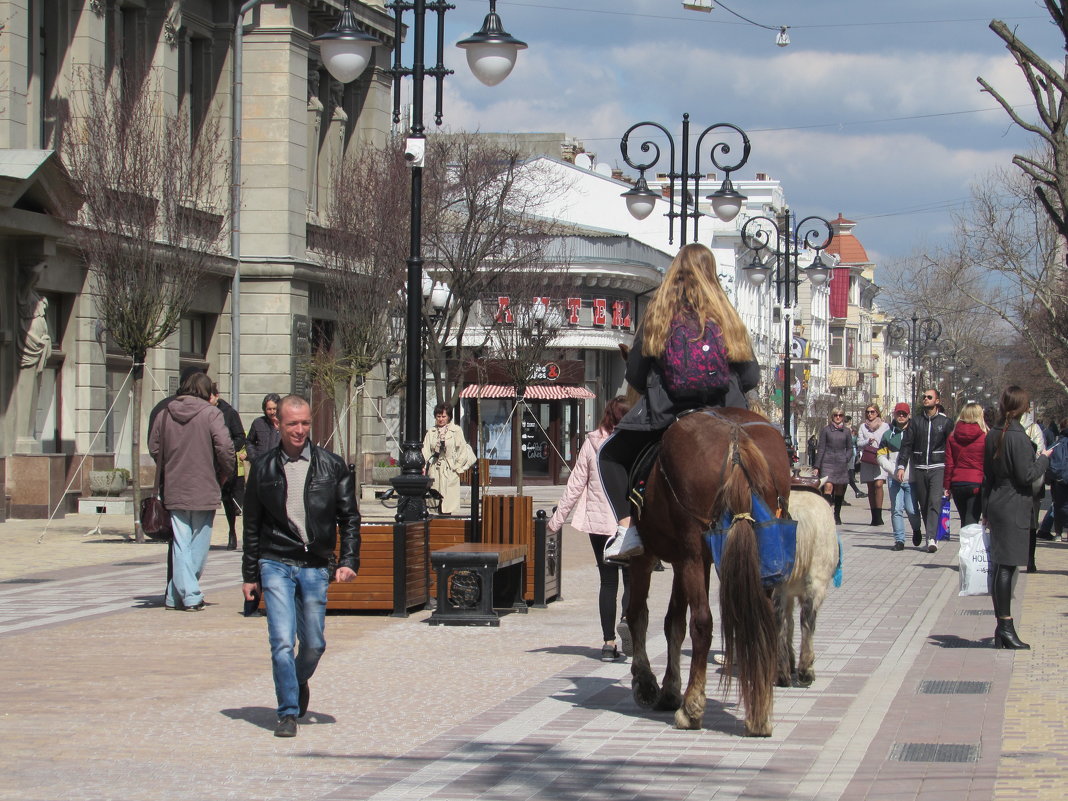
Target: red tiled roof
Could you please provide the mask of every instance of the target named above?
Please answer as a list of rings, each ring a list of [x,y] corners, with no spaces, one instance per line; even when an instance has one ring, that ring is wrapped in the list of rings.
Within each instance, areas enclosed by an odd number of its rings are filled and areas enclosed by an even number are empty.
[[[852,233],[852,228],[856,223],[847,219],[841,214],[831,223],[836,235],[824,252],[839,256],[840,264],[868,264],[870,260],[862,244]],[[843,226],[850,226],[850,230],[847,234],[841,230]]]

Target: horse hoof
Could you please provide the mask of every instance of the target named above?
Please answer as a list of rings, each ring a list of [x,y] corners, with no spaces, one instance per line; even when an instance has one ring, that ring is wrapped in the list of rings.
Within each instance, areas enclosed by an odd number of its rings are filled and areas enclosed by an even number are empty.
[[[814,671],[803,671],[798,673],[798,684],[803,687],[808,687],[814,682],[815,676]]]
[[[654,709],[660,711],[674,711],[679,710],[682,705],[683,701],[682,697],[677,693],[661,691],[661,692],[654,705]]]
[[[775,685],[779,687],[787,688],[792,686],[792,678],[780,675],[776,679]]]
[[[675,728],[682,730],[697,730],[701,728],[701,718],[691,718],[682,707],[675,712]]]
[[[765,724],[758,728],[754,728],[747,722],[745,726],[745,730],[746,736],[753,737],[770,737],[772,733],[772,728],[770,724]]]
[[[655,681],[643,681],[637,678],[632,681],[632,692],[635,702],[640,706],[644,708],[650,708],[656,703],[659,693],[659,687]]]

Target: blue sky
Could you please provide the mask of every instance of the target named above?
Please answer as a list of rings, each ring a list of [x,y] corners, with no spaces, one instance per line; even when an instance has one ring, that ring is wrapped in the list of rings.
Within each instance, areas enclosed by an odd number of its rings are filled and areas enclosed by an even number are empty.
[[[446,81],[445,123],[453,129],[524,132],[561,131],[579,139],[603,162],[622,167],[618,141],[630,124],[651,119],[678,133],[683,112],[689,112],[697,130],[718,122],[731,122],[748,131],[754,147],[748,164],[737,174],[744,179],[762,171],[783,182],[789,203],[798,214],[844,215],[858,222],[856,233],[876,262],[887,268],[916,249],[946,241],[952,228],[951,214],[967,199],[971,182],[995,166],[1008,164],[1013,153],[1030,147],[1029,137],[1014,127],[975,81],[982,74],[1015,103],[1029,106],[1030,98],[1017,68],[987,23],[997,17],[1018,28],[1020,37],[1055,62],[1064,51],[1043,5],[1035,0],[935,0],[877,3],[866,0],[727,0],[730,9],[769,27],[790,26],[790,47],[776,47],[775,32],[745,23],[719,6],[709,14],[684,10],[679,0],[501,0],[497,8],[507,30],[528,44],[511,76],[495,88],[482,87],[467,70],[462,51],[450,45],[478,29],[488,8],[487,0],[453,0],[458,7],[446,15],[447,65],[457,72]]]

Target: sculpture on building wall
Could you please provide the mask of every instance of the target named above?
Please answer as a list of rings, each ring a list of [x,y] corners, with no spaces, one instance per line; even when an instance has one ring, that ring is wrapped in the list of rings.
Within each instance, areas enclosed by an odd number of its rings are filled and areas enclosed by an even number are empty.
[[[19,349],[21,369],[33,369],[37,375],[42,372],[52,352],[52,339],[50,335],[46,314],[48,306],[48,300],[37,292],[36,285],[46,265],[43,261],[20,270],[18,303],[21,332]]]

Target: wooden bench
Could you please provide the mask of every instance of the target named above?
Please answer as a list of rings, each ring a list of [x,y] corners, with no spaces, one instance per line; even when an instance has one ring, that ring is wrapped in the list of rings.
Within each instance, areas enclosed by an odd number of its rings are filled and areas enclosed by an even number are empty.
[[[476,625],[499,626],[499,617],[496,609],[509,609],[521,612],[528,611],[524,600],[526,545],[459,543],[444,550],[431,552],[431,565],[436,574],[437,594],[437,608],[428,620],[431,625]]]

